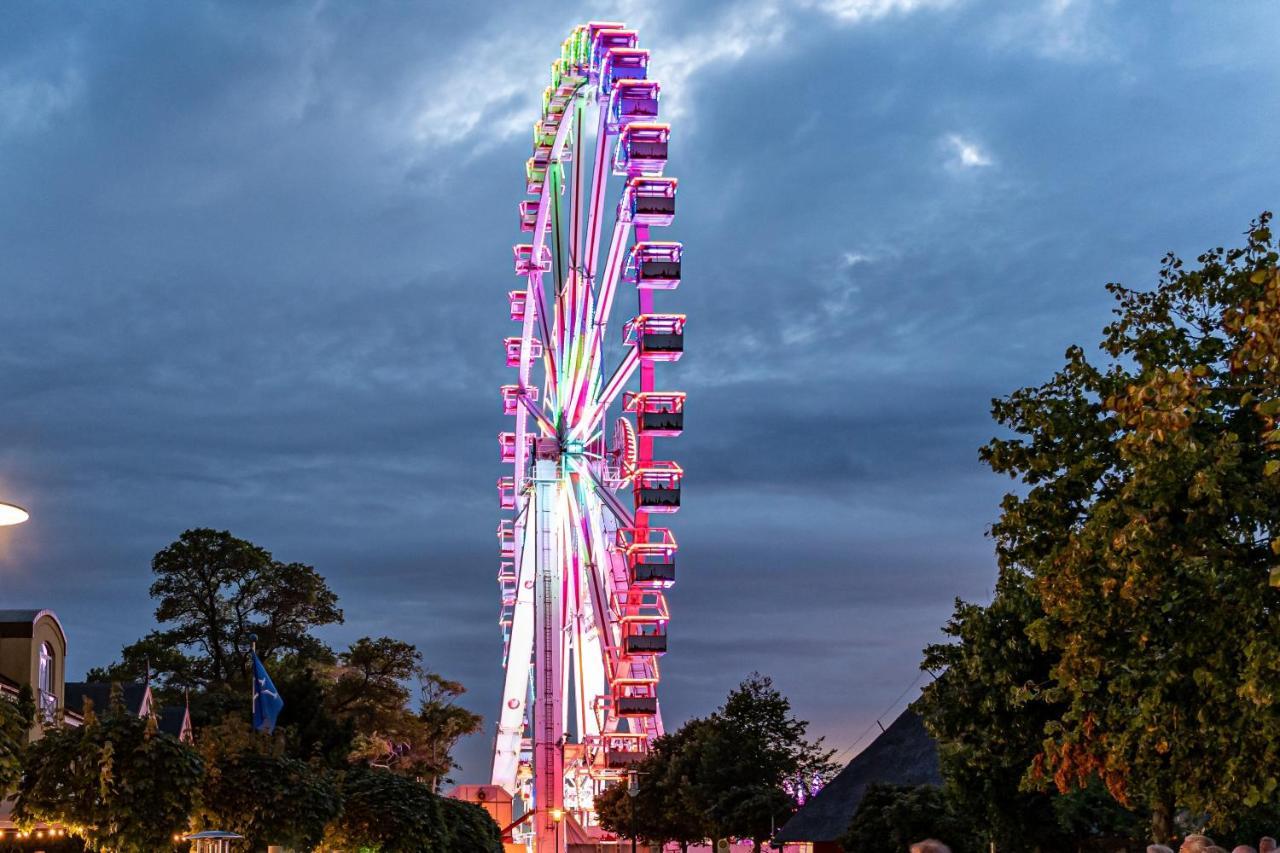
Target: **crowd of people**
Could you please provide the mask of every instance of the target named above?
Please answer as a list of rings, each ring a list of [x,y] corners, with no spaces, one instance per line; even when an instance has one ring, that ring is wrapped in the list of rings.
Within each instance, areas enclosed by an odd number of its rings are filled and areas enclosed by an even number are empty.
[[[1213,839],[1201,834],[1187,835],[1176,853],[1228,853],[1226,849],[1216,844]],[[1279,853],[1276,839],[1268,836],[1260,839],[1257,848],[1244,844],[1234,847],[1230,853]],[[950,847],[936,839],[927,839],[910,845],[910,853],[951,853]],[[1175,853],[1172,847],[1162,844],[1151,844],[1146,849],[1146,853]]]
[[[1185,838],[1179,848],[1178,853],[1229,853],[1226,849],[1216,844],[1213,839],[1207,836],[1193,833]],[[1230,853],[1277,853],[1277,842],[1275,838],[1268,836],[1260,839],[1257,847],[1245,844],[1236,846]],[[1152,844],[1147,847],[1147,853],[1175,853],[1171,847],[1161,844]]]

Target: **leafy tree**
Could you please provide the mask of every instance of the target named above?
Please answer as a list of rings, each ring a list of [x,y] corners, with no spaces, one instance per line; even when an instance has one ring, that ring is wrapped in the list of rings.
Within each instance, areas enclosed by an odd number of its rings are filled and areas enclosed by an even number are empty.
[[[958,813],[941,788],[929,785],[911,786],[872,784],[867,789],[848,830],[839,842],[844,849],[861,853],[900,853],[914,843],[927,838],[941,839],[956,853],[980,853],[982,845],[974,844],[975,828],[971,821]]]
[[[16,702],[0,700],[0,797],[6,797],[13,792],[23,773],[23,755],[35,717],[35,703],[30,685],[22,685]]]
[[[498,827],[480,807],[459,808],[467,804],[453,804],[434,794],[427,785],[387,770],[356,766],[341,775],[340,788],[344,806],[341,816],[329,825],[321,849],[327,851],[363,850],[372,853],[435,853],[447,850],[474,850],[478,853],[499,853],[502,849]]]
[[[730,694],[723,705],[708,718],[691,720],[673,734],[654,743],[654,754],[641,765],[641,792],[634,804],[623,804],[624,793],[605,792],[606,820],[624,835],[641,826],[640,836],[656,841],[674,840],[686,843],[705,838],[752,837],[757,852],[776,826],[781,826],[794,810],[793,790],[831,774],[830,752],[806,738],[807,723],[792,716],[789,701],[774,687],[770,679],[755,672]]]
[[[339,664],[327,695],[326,709],[337,719],[349,721],[356,732],[350,758],[425,779],[434,790],[454,766],[451,750],[462,737],[480,730],[482,718],[453,703],[465,691],[462,685],[423,668],[419,651],[411,644],[385,637],[372,639],[365,636],[339,655]],[[407,683],[417,679],[420,689],[420,707],[416,713],[409,707],[412,694]]]
[[[226,829],[243,835],[250,850],[258,850],[272,843],[300,849],[312,849],[319,843],[329,822],[341,812],[341,804],[336,787],[323,769],[286,756],[282,739],[255,732],[246,721],[229,717],[221,725],[205,729],[198,744],[206,769],[201,810],[197,814],[196,827]]]
[[[1279,591],[1268,584],[1268,570],[1280,547],[1280,291],[1275,244],[1266,215],[1253,224],[1243,247],[1206,251],[1191,270],[1172,254],[1165,259],[1155,290],[1144,292],[1109,284],[1117,301],[1116,318],[1104,332],[1105,364],[1095,366],[1077,346],[1068,351],[1066,363],[1049,381],[995,402],[994,415],[1014,436],[990,441],[982,455],[994,470],[1022,480],[1026,494],[1007,496],[993,532],[1003,564],[1031,575],[1040,612],[1027,631],[1040,648],[1056,658],[1038,698],[1064,709],[1049,724],[1030,779],[1069,792],[1099,779],[1118,802],[1150,815],[1156,840],[1169,840],[1180,807],[1223,823],[1280,794],[1280,672]]]
[[[450,845],[443,849],[462,851],[476,851],[476,853],[500,853],[503,849],[501,837],[501,829],[486,810],[481,806],[445,797],[440,800]]]
[[[621,839],[644,838],[646,842],[663,843],[671,839],[655,835],[664,835],[657,828],[652,809],[645,807],[651,806],[656,798],[647,795],[643,801],[638,795],[629,796],[627,783],[616,783],[606,788],[594,798],[594,807],[600,826],[605,830],[616,835]]]
[[[677,842],[686,851],[689,845],[711,837],[712,828],[699,806],[688,793],[690,785],[690,768],[700,763],[697,747],[701,731],[712,724],[706,720],[692,720],[675,732],[659,737],[652,746],[649,755],[635,768],[637,785],[634,796],[630,793],[628,784],[614,784],[595,799],[595,808],[602,827],[624,838],[638,838],[653,843]]]
[[[412,644],[386,637],[374,639],[365,637],[358,640],[338,656],[339,663],[334,672],[334,679],[327,693],[327,705],[331,712],[351,721],[359,733],[378,733],[395,736],[405,725],[406,710],[412,694],[406,682],[420,679],[424,674],[421,654]]]
[[[1033,643],[1025,631],[1041,612],[1031,579],[1012,566],[1002,567],[993,600],[987,607],[957,601],[955,611],[944,630],[955,642],[930,645],[925,651],[922,667],[939,674],[913,706],[937,742],[948,802],[959,812],[973,817],[983,836],[1001,850],[1056,849],[1067,841],[1056,819],[1052,793],[1024,789],[1023,781],[1041,747],[1046,724],[1062,715],[1063,704],[1046,702],[1042,687],[1048,683],[1056,656]]]
[[[327,703],[329,683],[328,669],[302,663],[291,657],[275,663],[271,670],[272,678],[281,694],[287,701],[278,718],[276,730],[286,738],[286,753],[307,762],[318,761],[329,767],[344,766],[352,749],[355,736],[354,722],[331,713]],[[239,710],[244,714],[243,699]]]
[[[160,687],[203,687],[241,684],[247,675],[252,635],[256,635],[260,655],[264,658],[291,653],[310,659],[332,661],[332,651],[310,633],[313,628],[343,621],[336,596],[314,568],[300,563],[277,562],[268,551],[228,532],[202,528],[185,531],[178,540],[156,554],[151,566],[156,577],[149,594],[158,601],[155,617],[162,627],[122,651],[122,662],[90,674],[108,680],[137,680],[143,672],[150,672]]]
[[[157,729],[154,718],[143,719],[123,711],[117,693],[112,707],[100,718],[90,711],[82,728],[52,728],[27,749],[25,772],[19,785],[14,816],[19,825],[29,827],[39,820],[63,825],[93,850],[117,853],[147,853],[170,848],[173,834],[187,828],[202,778],[203,764],[198,752]]]
[[[421,682],[421,699],[418,717],[421,723],[422,739],[414,750],[415,772],[423,777],[436,789],[457,766],[453,758],[453,750],[462,738],[480,732],[483,727],[482,717],[456,704],[456,700],[465,692],[465,687],[459,682],[447,679],[433,672],[425,672]]]
[[[771,679],[754,672],[735,689],[711,718],[712,726],[702,727],[688,746],[701,756],[696,776],[691,776],[694,791],[721,837],[731,836],[752,838],[757,852],[775,827],[781,827],[796,807],[790,787],[810,785],[815,778],[825,778],[834,769],[829,761],[833,753],[805,737],[808,723],[792,716],[790,702],[773,685]]]

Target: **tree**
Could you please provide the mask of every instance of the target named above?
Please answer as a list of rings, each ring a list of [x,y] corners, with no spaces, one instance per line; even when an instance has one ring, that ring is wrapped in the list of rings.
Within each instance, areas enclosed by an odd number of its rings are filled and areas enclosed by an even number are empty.
[[[450,680],[432,672],[425,672],[421,682],[420,708],[418,717],[422,725],[421,742],[414,748],[415,772],[422,777],[437,791],[441,782],[448,781],[448,774],[457,767],[453,757],[453,750],[462,738],[480,732],[483,727],[482,717],[456,704],[456,699],[466,691],[460,682]]]
[[[753,838],[757,852],[775,827],[780,827],[795,809],[795,789],[808,789],[816,780],[825,779],[833,770],[830,760],[833,753],[805,737],[808,723],[792,716],[789,701],[773,685],[771,679],[754,672],[735,689],[712,717],[713,726],[701,728],[701,736],[695,737],[689,748],[701,752],[700,778],[694,783],[708,814],[720,829],[716,837],[735,836]]]
[[[359,733],[395,736],[406,725],[407,707],[412,693],[404,682],[420,679],[424,674],[421,653],[411,644],[388,637],[372,638],[362,637],[338,656],[339,661],[328,694],[327,705],[331,712],[351,721]]]
[[[499,853],[503,850],[501,829],[486,810],[481,806],[446,797],[439,799],[450,844],[443,849],[462,851],[476,851],[476,853]]]
[[[90,711],[82,728],[57,728],[48,731],[28,748],[25,771],[18,789],[14,816],[19,825],[28,827],[38,821],[61,824],[93,850],[120,853],[150,853],[171,847],[173,835],[187,827],[202,780],[203,763],[197,752],[174,738],[157,730],[154,718],[143,719],[126,712],[118,701],[118,692],[112,707],[100,718]]]
[[[960,814],[971,815],[985,838],[1002,850],[1056,849],[1066,841],[1054,814],[1052,793],[1024,789],[1023,782],[1042,743],[1046,724],[1062,715],[1063,704],[1046,702],[1041,688],[1048,683],[1056,656],[1034,644],[1025,631],[1041,612],[1031,579],[1013,567],[1002,567],[991,604],[986,607],[957,601],[954,614],[943,630],[956,641],[928,646],[921,667],[939,673],[913,706],[936,741],[948,800]]]
[[[636,803],[623,805],[622,794],[609,793],[605,801],[608,822],[623,834],[643,826],[641,836],[656,841],[674,840],[684,843],[708,838],[751,837],[758,851],[775,827],[780,827],[795,809],[794,793],[826,778],[834,768],[830,765],[831,752],[822,749],[821,741],[806,740],[807,723],[792,716],[789,701],[774,687],[770,679],[755,672],[730,694],[723,705],[707,718],[691,720],[672,735],[656,740],[652,754],[641,766],[641,790]]]
[[[971,821],[960,816],[941,788],[929,785],[907,786],[874,783],[868,787],[848,830],[839,842],[843,849],[863,853],[900,853],[914,843],[929,838],[941,839],[956,853],[980,853],[982,846],[973,844],[976,828]]]
[[[342,773],[339,784],[344,806],[341,816],[329,825],[321,849],[327,851],[363,850],[372,853],[433,853],[446,850],[474,850],[478,853],[502,853],[499,828],[480,807],[459,808],[468,804],[452,804],[433,794],[427,785],[386,770],[356,766]]]
[[[32,690],[29,685],[22,685],[16,702],[0,700],[0,797],[6,797],[13,792],[23,773],[23,754],[35,716],[35,705]]]
[[[137,680],[148,671],[162,688],[240,686],[246,677],[253,634],[263,658],[291,653],[308,659],[332,662],[332,651],[309,632],[317,627],[343,621],[336,597],[312,566],[276,561],[267,550],[225,532],[202,528],[185,531],[177,540],[155,555],[151,567],[156,576],[149,593],[158,603],[154,616],[161,627],[122,651],[122,661],[90,675],[103,680]]]
[[[629,784],[615,784],[600,794],[595,801],[597,815],[603,828],[623,838],[635,838],[654,843],[677,842],[683,851],[690,845],[712,836],[712,829],[700,806],[690,794],[690,769],[700,763],[697,747],[702,729],[713,724],[706,720],[692,720],[676,731],[657,738],[646,757],[634,768],[637,786],[633,796]]]
[[[1105,364],[1096,367],[1077,346],[1068,350],[1066,364],[1044,385],[1023,389],[994,404],[995,419],[1014,434],[988,443],[982,456],[994,470],[1022,480],[1026,494],[1008,496],[993,532],[1002,564],[1030,575],[1041,612],[1026,631],[1055,661],[1038,698],[1063,710],[1049,722],[1029,780],[1070,792],[1098,779],[1118,802],[1150,815],[1155,839],[1169,840],[1180,807],[1222,823],[1277,797],[1280,753],[1280,591],[1268,585],[1268,570],[1280,548],[1280,291],[1274,238],[1266,214],[1252,225],[1243,248],[1210,250],[1190,270],[1175,256],[1166,256],[1155,289],[1144,292],[1109,284],[1117,301],[1116,318],[1104,331]]]
[[[330,684],[327,667],[323,668],[288,657],[272,664],[271,674],[278,690],[287,701],[277,720],[276,729],[286,740],[286,754],[307,762],[319,762],[325,766],[335,768],[344,766],[353,748],[355,729],[353,722],[332,713],[328,706],[328,691]]]
[[[338,719],[349,721],[355,732],[350,758],[423,778],[434,790],[454,766],[452,750],[462,737],[481,730],[481,717],[453,703],[465,690],[461,684],[424,669],[419,651],[411,644],[385,637],[372,639],[365,636],[341,653],[326,700],[327,710]],[[407,683],[417,679],[420,691],[419,709],[416,713],[410,708],[411,690]]]
[[[244,836],[249,850],[259,850],[272,843],[298,849],[312,849],[320,842],[327,826],[341,811],[342,805],[335,785],[323,767],[314,766],[285,755],[283,739],[256,732],[243,720],[228,717],[222,724],[203,730],[199,746],[206,767],[202,803],[195,822],[197,828],[216,828],[236,832]]]

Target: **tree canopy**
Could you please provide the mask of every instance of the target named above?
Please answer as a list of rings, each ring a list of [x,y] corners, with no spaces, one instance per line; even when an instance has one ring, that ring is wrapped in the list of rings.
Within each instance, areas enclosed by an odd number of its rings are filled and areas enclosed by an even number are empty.
[[[942,743],[944,766],[958,785],[975,784],[990,807],[1000,813],[997,790],[1010,797],[1015,775],[1029,788],[1050,786],[1065,794],[1101,783],[1118,804],[1150,817],[1156,840],[1171,838],[1179,809],[1223,823],[1280,798],[1276,766],[1280,755],[1280,592],[1269,583],[1280,540],[1280,280],[1269,214],[1252,224],[1241,247],[1207,251],[1190,267],[1173,255],[1165,258],[1153,290],[1108,285],[1116,300],[1115,318],[1103,332],[1101,360],[1091,360],[1079,346],[1068,349],[1064,366],[1042,385],[1022,389],[994,403],[993,415],[1008,432],[981,450],[987,465],[1020,481],[1021,489],[1006,496],[993,533],[1001,568],[996,598],[987,609],[960,604],[949,631],[959,645],[929,649],[925,665],[953,667],[927,694],[921,709]],[[972,726],[954,717],[966,705],[979,711]],[[1044,802],[1017,793],[1022,802],[1042,810]]]
[[[159,628],[123,650],[121,663],[90,675],[97,680],[137,680],[147,672],[160,687],[206,688],[245,684],[253,635],[261,657],[266,658],[292,653],[310,660],[332,660],[332,652],[310,632],[318,627],[343,621],[336,596],[313,567],[304,564],[279,562],[267,550],[223,531],[201,528],[184,531],[178,540],[157,553],[151,564],[155,577],[149,595],[157,601],[155,616]]]
[[[157,730],[154,718],[141,718],[124,710],[118,699],[100,716],[90,711],[82,728],[53,727],[27,749],[13,817],[20,825],[29,826],[38,821],[61,824],[93,850],[117,853],[147,853],[170,848],[174,833],[185,831],[197,802],[204,767],[200,755],[192,748]]]
[[[675,732],[657,740],[647,758],[636,768],[640,789],[633,801],[620,787],[606,791],[598,804],[602,825],[624,836],[637,833],[648,841],[687,843],[703,839],[752,838],[757,849],[795,811],[797,790],[818,784],[832,772],[831,753],[806,737],[807,723],[794,717],[789,703],[768,678],[755,672],[730,693],[724,704],[708,717],[692,719]]]

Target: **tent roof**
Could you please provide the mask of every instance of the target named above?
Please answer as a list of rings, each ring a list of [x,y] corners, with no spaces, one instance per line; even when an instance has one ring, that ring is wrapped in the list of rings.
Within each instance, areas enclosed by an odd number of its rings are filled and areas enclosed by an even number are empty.
[[[891,725],[792,817],[777,835],[777,841],[800,842],[833,842],[846,832],[870,783],[886,783],[904,785],[941,785],[942,781],[936,744],[925,729],[922,721],[912,710],[905,710]]]

